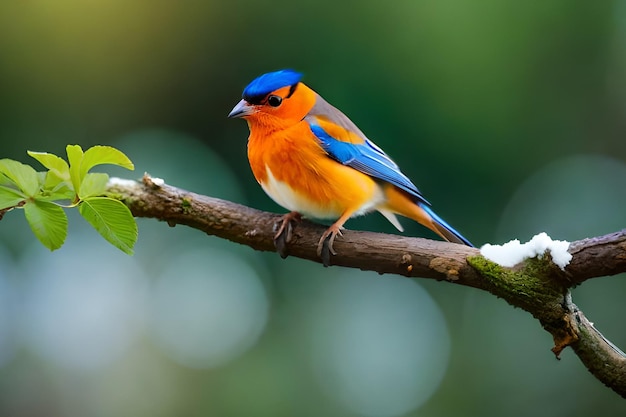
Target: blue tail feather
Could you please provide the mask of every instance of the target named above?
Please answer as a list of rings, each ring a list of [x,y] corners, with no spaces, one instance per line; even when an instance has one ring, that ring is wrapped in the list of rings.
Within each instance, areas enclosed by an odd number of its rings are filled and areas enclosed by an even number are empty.
[[[438,230],[443,234],[446,239],[452,242],[457,243],[461,243],[471,247],[474,247],[470,241],[463,236],[440,217],[426,204],[422,203],[418,203],[421,208],[431,216],[435,223],[439,226]]]

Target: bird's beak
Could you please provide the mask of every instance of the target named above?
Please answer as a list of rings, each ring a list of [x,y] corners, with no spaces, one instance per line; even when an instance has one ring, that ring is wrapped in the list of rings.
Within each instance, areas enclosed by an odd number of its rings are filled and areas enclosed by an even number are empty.
[[[252,106],[243,99],[232,109],[232,111],[228,114],[228,118],[236,118],[245,117],[252,114],[254,110],[253,106]]]

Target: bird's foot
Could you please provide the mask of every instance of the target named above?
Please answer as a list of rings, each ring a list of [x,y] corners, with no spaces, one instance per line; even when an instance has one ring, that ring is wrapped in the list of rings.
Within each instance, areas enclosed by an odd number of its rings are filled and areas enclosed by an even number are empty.
[[[330,256],[338,254],[333,247],[334,241],[337,235],[342,236],[341,227],[334,224],[323,233],[318,244],[317,250],[317,254],[322,260],[323,265],[327,268],[330,264]]]
[[[298,222],[302,219],[300,213],[296,212],[291,212],[282,216],[280,220],[275,225],[276,232],[273,239],[277,251],[283,260],[288,256],[287,249],[287,244],[291,242],[293,235],[293,222]]]

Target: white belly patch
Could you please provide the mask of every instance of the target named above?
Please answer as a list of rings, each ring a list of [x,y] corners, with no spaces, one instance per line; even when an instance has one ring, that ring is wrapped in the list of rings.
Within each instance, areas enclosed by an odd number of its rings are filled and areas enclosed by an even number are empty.
[[[267,179],[265,183],[261,183],[263,190],[278,204],[288,210],[298,212],[306,216],[321,219],[335,219],[340,217],[344,213],[336,207],[323,207],[307,198],[301,194],[297,193],[285,183],[276,179],[269,167],[266,167],[267,173]],[[372,201],[368,201],[358,210],[354,214],[354,216],[362,215],[375,209],[375,206],[383,202],[384,198],[381,191]]]

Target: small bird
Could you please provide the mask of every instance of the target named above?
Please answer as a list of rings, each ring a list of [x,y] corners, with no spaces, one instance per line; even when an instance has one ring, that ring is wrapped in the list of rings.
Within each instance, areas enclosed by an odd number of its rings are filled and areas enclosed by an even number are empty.
[[[248,156],[253,175],[266,193],[278,204],[291,211],[283,217],[274,239],[278,249],[281,238],[288,243],[291,237],[291,222],[300,219],[302,215],[319,219],[337,219],[321,236],[316,252],[328,266],[330,254],[337,255],[332,245],[348,219],[376,210],[387,218],[399,231],[404,231],[395,214],[410,218],[430,229],[448,241],[473,246],[470,242],[436,214],[411,180],[400,171],[399,167],[346,116],[301,81],[302,74],[289,69],[264,74],[253,80],[243,91],[242,100],[233,108],[228,117],[245,119],[249,125]]]

